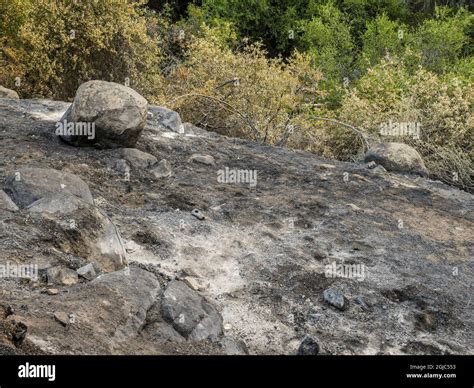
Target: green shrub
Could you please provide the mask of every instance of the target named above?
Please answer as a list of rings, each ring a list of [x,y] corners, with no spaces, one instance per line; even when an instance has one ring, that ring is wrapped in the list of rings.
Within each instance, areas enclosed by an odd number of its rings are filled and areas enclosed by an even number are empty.
[[[474,118],[473,113],[474,91],[471,83],[467,83],[454,76],[441,77],[424,69],[419,69],[412,75],[408,72],[403,63],[392,58],[383,60],[380,64],[369,70],[356,86],[345,98],[338,115],[342,121],[350,123],[359,128],[363,128],[372,144],[381,141],[400,141],[409,143],[417,149],[425,159],[432,177],[472,190],[474,158],[473,148],[474,142]],[[421,137],[418,141],[408,137],[381,137],[380,132],[380,125],[391,121],[396,122],[416,122],[421,124]],[[330,156],[341,159],[349,159],[360,152],[360,148],[351,148],[350,138],[343,141],[336,136],[327,138],[325,150],[330,150]],[[455,183],[451,179],[453,174],[459,178]]]
[[[64,100],[73,97],[78,86],[87,80],[98,79],[130,84],[134,88],[146,96],[153,94],[159,79],[159,47],[147,36],[146,21],[140,10],[141,1],[111,0],[92,1],[54,0],[35,0],[29,2],[25,19],[20,26],[14,25],[18,30],[18,37],[12,45],[3,49],[5,59],[10,67],[9,74],[3,73],[1,78],[7,78],[7,84],[17,77],[21,78],[22,82],[20,90],[22,96],[34,96],[51,97]]]
[[[420,65],[431,71],[441,74],[449,69],[460,59],[465,47],[469,45],[469,37],[468,33],[471,28],[474,21],[474,15],[463,8],[458,9],[455,13],[450,7],[436,7],[436,17],[433,19],[426,19],[415,32],[412,37],[411,46],[414,52],[422,53]]]
[[[376,65],[388,54],[398,57],[403,57],[405,50],[405,42],[410,39],[410,34],[407,26],[395,21],[389,19],[384,13],[373,20],[367,22],[367,28],[362,38],[363,46],[359,67],[364,74],[367,69]]]
[[[280,144],[286,136],[295,131],[301,115],[309,111],[307,103],[314,100],[319,93],[314,87],[320,79],[320,73],[311,67],[309,57],[296,53],[287,64],[280,59],[268,59],[264,50],[257,44],[250,44],[237,53],[233,52],[214,34],[214,30],[204,27],[207,31],[204,37],[194,38],[188,48],[186,60],[167,77],[163,93],[162,102],[179,111],[185,120],[206,128],[223,134],[251,139],[272,144]]]

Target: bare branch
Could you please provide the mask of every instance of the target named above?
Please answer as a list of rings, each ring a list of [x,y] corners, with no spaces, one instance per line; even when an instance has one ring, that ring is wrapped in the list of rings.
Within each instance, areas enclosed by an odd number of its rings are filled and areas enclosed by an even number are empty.
[[[345,127],[349,128],[355,132],[362,141],[363,145],[365,146],[368,151],[369,147],[369,144],[367,139],[364,133],[359,129],[349,124],[342,122],[338,120],[327,118],[316,116],[310,116],[309,119],[319,120],[324,121],[326,121],[341,125]]]
[[[214,97],[206,95],[194,93],[191,93],[179,96],[170,102],[172,104],[178,100],[187,97],[197,97],[206,99],[214,101],[221,104],[225,106],[227,110],[238,115],[247,125],[252,131],[255,137],[256,141],[260,142],[261,140],[259,132],[250,120],[242,113],[233,107],[233,106],[226,102]]]

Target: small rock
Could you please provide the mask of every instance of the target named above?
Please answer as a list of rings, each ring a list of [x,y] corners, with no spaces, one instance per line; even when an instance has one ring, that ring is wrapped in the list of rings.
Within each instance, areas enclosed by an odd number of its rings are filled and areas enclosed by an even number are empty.
[[[87,280],[91,280],[95,278],[96,276],[96,272],[92,263],[90,263],[80,268],[76,271],[78,275],[86,279]]]
[[[12,334],[12,338],[15,343],[16,347],[17,346],[21,345],[26,337],[26,336],[28,329],[27,325],[21,322],[17,322],[15,326]]]
[[[211,166],[215,165],[215,160],[211,155],[207,155],[193,154],[190,158],[190,162],[192,162],[207,165]]]
[[[169,177],[172,175],[172,170],[170,165],[168,161],[164,159],[163,158],[151,171],[152,173],[157,179]]]
[[[429,312],[424,312],[416,314],[415,313],[415,318],[416,320],[415,325],[417,329],[429,332],[432,332],[436,330],[438,324],[436,315],[434,312],[428,311]]]
[[[64,326],[66,326],[70,323],[70,319],[68,314],[64,312],[60,311],[54,313],[54,318],[60,323]]]
[[[0,190],[0,209],[2,209],[14,212],[14,211],[18,211],[19,209],[17,206],[6,193],[2,190]]]
[[[9,89],[6,88],[0,85],[0,99],[19,99],[19,96],[17,92],[13,90]]]
[[[384,173],[388,171],[382,166],[380,165],[377,165],[372,171],[375,173]]]
[[[73,270],[68,268],[64,268],[58,266],[47,268],[47,278],[49,284],[58,284],[68,286],[75,285],[78,281],[78,274]]]
[[[361,296],[359,296],[355,298],[355,302],[359,305],[360,305],[363,310],[366,311],[370,311],[370,307],[368,305],[365,301],[365,299]]]
[[[199,220],[204,220],[205,218],[203,214],[197,209],[194,209],[191,214]]]
[[[318,166],[322,169],[332,169],[336,168],[336,166],[331,164],[325,164],[323,163]]]
[[[6,317],[10,316],[15,314],[15,312],[14,308],[10,305],[9,305],[6,310]]]
[[[362,209],[356,205],[351,203],[346,204],[350,207],[351,207],[352,210],[357,212],[358,211],[362,211]]]
[[[318,344],[313,338],[309,336],[305,336],[305,337],[301,343],[297,351],[297,355],[318,355],[320,349]]]
[[[182,280],[192,289],[196,291],[199,291],[203,289],[203,287],[202,287],[197,279],[193,277],[184,277]]]
[[[223,349],[225,354],[228,355],[247,355],[249,354],[248,349],[245,343],[241,340],[236,340],[232,338],[224,337],[220,342],[220,344]]]
[[[323,294],[325,302],[335,307],[340,310],[345,310],[347,307],[346,303],[346,299],[342,293],[334,289],[330,288],[330,289],[325,290]]]
[[[59,292],[59,290],[55,288],[50,288],[46,290],[46,293],[49,295],[57,295]]]
[[[129,173],[130,171],[130,166],[128,162],[124,159],[118,159],[113,163],[112,167],[119,172],[123,174]]]
[[[0,356],[9,356],[20,355],[20,353],[13,348],[11,347],[0,344]]]
[[[323,314],[317,313],[310,313],[308,316],[308,323],[312,325],[314,325],[320,322],[323,317],[324,317]]]
[[[122,158],[129,162],[132,168],[137,169],[146,169],[152,166],[158,162],[157,157],[134,148],[121,148],[121,154]]]

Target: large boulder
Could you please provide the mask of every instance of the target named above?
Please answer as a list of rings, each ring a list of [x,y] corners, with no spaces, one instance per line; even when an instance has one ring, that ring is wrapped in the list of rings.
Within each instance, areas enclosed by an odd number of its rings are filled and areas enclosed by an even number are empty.
[[[9,89],[6,88],[0,85],[0,99],[19,99],[19,96],[17,92],[13,90]]]
[[[109,301],[111,307],[103,311],[106,317],[105,322],[110,324],[115,330],[110,342],[127,343],[139,334],[145,325],[146,321],[147,313],[155,302],[156,298],[160,291],[160,285],[158,279],[151,273],[139,268],[131,267],[127,267],[122,271],[118,271],[100,276],[91,282],[91,285],[100,298]],[[101,316],[98,314],[94,314],[94,320]],[[112,315],[110,322],[107,322],[110,315]]]
[[[80,198],[89,204],[93,204],[93,198],[88,186],[82,179],[72,174],[52,169],[34,168],[25,167],[19,169],[7,177],[4,190],[8,194],[15,204],[22,208],[27,206],[51,193],[60,193],[71,194]]]
[[[56,243],[63,251],[86,259],[91,262],[95,262],[104,272],[116,271],[125,267],[126,263],[125,251],[121,237],[115,225],[101,210],[75,196],[66,194],[50,194],[31,204],[27,209],[31,213],[39,213],[46,222],[45,227],[51,229],[51,234],[56,239]]]
[[[93,138],[78,131],[71,135],[64,133],[60,134],[61,139],[72,145],[79,146],[89,146],[93,145],[104,148],[133,147],[137,141],[146,124],[148,112],[148,104],[145,98],[132,89],[120,84],[102,81],[90,81],[83,84],[78,88],[74,101],[60,121],[66,124],[71,122],[82,125],[85,123],[94,124],[95,135]]]
[[[175,280],[169,283],[163,294],[161,302],[162,315],[165,320],[172,325],[174,329],[186,338],[193,341],[216,340],[222,335],[223,331],[222,318],[218,310],[203,297],[187,286],[184,282]]]
[[[365,162],[369,162],[373,161],[382,166],[389,171],[417,174],[423,176],[428,176],[428,171],[420,155],[413,147],[402,143],[382,143],[370,149],[365,156]]]
[[[132,266],[122,270],[100,275],[85,286],[72,287],[56,296],[53,300],[48,297],[47,302],[47,308],[35,308],[35,318],[29,321],[28,325],[32,334],[27,339],[38,348],[48,353],[61,354],[156,354],[161,350],[153,344],[142,340],[142,331],[146,323],[146,316],[160,291],[160,283],[154,274],[145,270]],[[31,298],[26,298],[22,301],[29,306],[44,306],[44,297],[36,295]],[[56,324],[52,319],[51,311],[66,312],[66,317]],[[61,328],[65,323],[68,329]],[[71,315],[74,319],[71,323]]]

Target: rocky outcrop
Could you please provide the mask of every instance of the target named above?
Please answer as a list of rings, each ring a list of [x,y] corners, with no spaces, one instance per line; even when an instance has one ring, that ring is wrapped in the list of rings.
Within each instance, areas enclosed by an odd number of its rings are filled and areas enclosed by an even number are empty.
[[[419,153],[412,147],[403,143],[382,143],[370,149],[365,156],[365,163],[374,162],[382,166],[387,170],[396,172],[416,174],[423,176],[428,176],[428,171]]]
[[[82,179],[72,174],[52,169],[48,169],[25,167],[18,169],[7,178],[5,184],[5,191],[20,208],[26,207],[49,194],[59,192],[57,193],[71,194],[79,198],[88,203],[93,204],[93,198],[88,186]]]
[[[61,119],[63,126],[63,131],[69,130],[68,123],[75,123],[71,130],[78,129],[77,124],[93,124],[94,131],[93,136],[77,132],[72,134],[62,132],[59,137],[68,143],[77,146],[94,146],[107,148],[126,147],[134,147],[146,123],[148,104],[144,98],[132,89],[120,84],[102,81],[90,81],[81,85],[78,89],[73,103]]]
[[[45,225],[56,235],[61,235],[57,242],[63,252],[72,253],[95,263],[105,272],[117,271],[126,265],[125,252],[120,234],[111,220],[98,208],[74,196],[59,194],[51,194],[31,204],[27,209],[31,213],[39,213],[45,220],[50,221]]]
[[[332,162],[313,154],[224,137],[194,127],[192,136],[170,130],[149,119],[135,147],[160,161],[148,168],[132,167],[120,150],[72,147],[56,140],[54,124],[68,106],[51,101],[0,99],[0,182],[26,166],[72,172],[90,187],[95,205],[53,183],[54,194],[41,187],[39,203],[13,212],[0,209],[0,265],[38,265],[38,280],[0,277],[0,353],[12,352],[66,354],[246,354],[419,354],[472,354],[473,311],[472,306],[473,265],[471,257],[474,222],[472,194],[410,173],[397,174],[357,163]],[[125,268],[106,273],[94,261],[103,254],[96,243],[110,225],[103,217],[107,218],[121,234],[126,261]],[[59,267],[62,271],[57,282],[49,286],[47,272]],[[235,180],[218,179],[225,167],[243,179]],[[211,156],[216,164],[198,162],[192,155]],[[244,179],[254,172],[254,186]],[[122,160],[123,171],[112,167]],[[126,177],[127,167],[133,172]]]
[[[217,340],[223,333],[222,318],[216,308],[196,292],[187,286],[184,282],[176,281],[172,281],[167,287],[165,291],[161,302],[162,314],[165,320],[172,324],[173,328],[183,336],[192,340],[199,341],[210,339]]]

